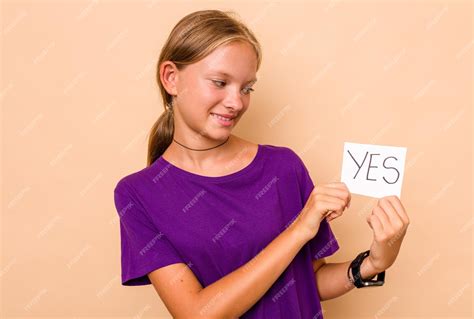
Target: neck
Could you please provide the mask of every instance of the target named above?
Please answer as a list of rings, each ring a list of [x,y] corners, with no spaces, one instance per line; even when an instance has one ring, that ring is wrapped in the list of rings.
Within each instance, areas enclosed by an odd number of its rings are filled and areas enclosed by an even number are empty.
[[[178,136],[174,136],[174,139],[178,142],[186,146],[185,147],[173,141],[164,153],[165,157],[171,158],[187,167],[194,167],[200,169],[204,169],[207,167],[211,167],[216,163],[225,159],[229,158],[235,149],[236,141],[236,137],[231,134],[226,142],[227,137],[222,140],[217,140],[209,139],[203,136],[195,139],[193,138],[181,138]],[[195,150],[191,150],[187,148],[197,149]],[[198,150],[204,150],[202,151],[196,151]],[[222,145],[215,147],[220,144]]]

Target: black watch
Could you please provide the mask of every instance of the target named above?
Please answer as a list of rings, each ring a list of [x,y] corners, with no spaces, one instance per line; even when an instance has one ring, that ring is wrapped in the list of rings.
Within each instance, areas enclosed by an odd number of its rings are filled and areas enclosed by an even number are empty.
[[[384,283],[385,275],[385,271],[381,272],[382,273],[377,274],[377,280],[372,280],[374,276],[368,280],[364,280],[361,278],[360,269],[363,260],[370,254],[370,250],[361,253],[353,260],[348,268],[347,274],[349,281],[353,283],[355,287],[360,288],[374,286],[382,286]],[[350,270],[354,279],[353,281],[349,275]]]

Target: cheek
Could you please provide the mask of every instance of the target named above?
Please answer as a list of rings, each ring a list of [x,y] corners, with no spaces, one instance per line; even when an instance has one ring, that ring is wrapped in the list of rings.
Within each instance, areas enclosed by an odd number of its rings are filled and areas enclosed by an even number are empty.
[[[223,98],[223,90],[219,90],[217,87],[213,87],[213,83],[209,83],[208,81],[205,80],[201,81],[197,81],[190,86],[189,92],[192,97],[192,100],[195,102],[199,101],[199,105],[203,106],[203,104],[213,104]]]

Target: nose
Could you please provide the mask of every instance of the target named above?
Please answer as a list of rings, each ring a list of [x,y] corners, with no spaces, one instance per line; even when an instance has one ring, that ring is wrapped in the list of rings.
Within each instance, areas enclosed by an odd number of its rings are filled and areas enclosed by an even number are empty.
[[[244,103],[242,100],[242,96],[240,92],[241,91],[233,90],[231,91],[229,90],[224,101],[224,104],[226,108],[230,108],[234,109],[235,112],[238,112],[243,109],[244,105]]]

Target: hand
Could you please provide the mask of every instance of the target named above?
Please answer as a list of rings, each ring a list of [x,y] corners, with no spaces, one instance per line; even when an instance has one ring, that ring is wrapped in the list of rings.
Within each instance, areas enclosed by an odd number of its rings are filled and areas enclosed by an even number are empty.
[[[394,262],[397,256],[410,221],[406,212],[400,200],[397,196],[388,196],[382,198],[377,201],[377,205],[372,209],[372,214],[367,217],[367,222],[374,233],[373,242],[370,249],[370,253],[368,257],[368,261],[377,273],[381,272],[390,267]]]
[[[350,206],[351,195],[345,183],[341,182],[335,182],[327,184],[319,185],[315,186],[298,217],[303,232],[306,232],[308,240],[314,237],[318,232],[321,221],[325,218],[329,221],[342,215],[344,210]]]

